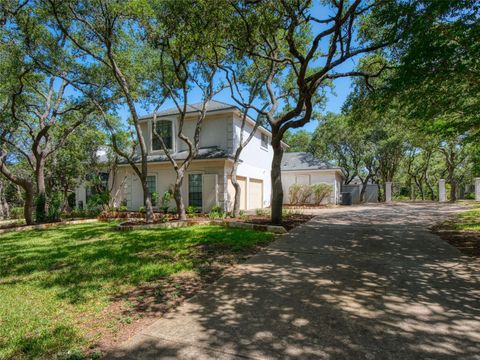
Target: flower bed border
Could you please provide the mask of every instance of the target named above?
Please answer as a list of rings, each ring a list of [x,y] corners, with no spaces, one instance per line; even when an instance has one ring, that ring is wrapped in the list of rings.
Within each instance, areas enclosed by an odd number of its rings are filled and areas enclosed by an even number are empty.
[[[15,227],[0,229],[0,234],[12,232],[28,231],[33,230],[42,230],[56,227],[64,225],[72,225],[86,223],[90,223],[100,221],[96,219],[85,219],[71,220],[40,224],[30,225],[22,225]]]
[[[218,225],[226,227],[249,229],[259,231],[266,231],[278,234],[282,234],[287,233],[286,229],[282,226],[268,225],[234,221],[212,220],[188,220],[184,221],[172,221],[163,223],[145,224],[134,225],[125,223],[121,223],[115,227],[115,230],[120,231],[130,231],[136,229],[166,229],[186,227],[198,225]]]

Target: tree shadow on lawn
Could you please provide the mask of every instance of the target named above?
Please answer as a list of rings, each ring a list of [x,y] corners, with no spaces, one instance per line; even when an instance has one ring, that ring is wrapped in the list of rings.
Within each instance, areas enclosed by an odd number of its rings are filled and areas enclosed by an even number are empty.
[[[207,260],[209,256],[199,256],[199,245],[223,248],[231,252],[255,246],[264,239],[266,235],[234,229],[228,229],[212,226],[159,230],[152,229],[127,232],[113,232],[111,224],[87,224],[83,225],[13,235],[4,242],[0,242],[0,258],[4,264],[0,269],[0,275],[5,279],[3,283],[29,281],[35,280],[41,288],[58,287],[58,297],[72,303],[84,302],[100,291],[108,292],[112,289],[127,285],[137,285],[143,282],[162,278],[177,272],[200,269]],[[28,238],[25,244],[18,244],[13,247],[11,243],[15,241],[19,242]],[[33,238],[37,238],[37,245]]]
[[[316,231],[317,242],[313,249],[297,235],[293,252],[287,249],[290,233],[272,245],[273,250],[255,256],[235,272],[220,279],[207,291],[198,295],[169,316],[143,332],[136,343],[112,351],[107,358],[134,358],[151,359],[188,356],[193,358],[217,351],[226,359],[235,357],[307,359],[311,358],[374,359],[478,359],[480,355],[480,288],[477,269],[472,268],[459,253],[425,230],[410,229],[403,224],[388,223],[386,228],[376,228],[363,223],[341,224],[325,227],[320,220],[310,222],[307,226]]]

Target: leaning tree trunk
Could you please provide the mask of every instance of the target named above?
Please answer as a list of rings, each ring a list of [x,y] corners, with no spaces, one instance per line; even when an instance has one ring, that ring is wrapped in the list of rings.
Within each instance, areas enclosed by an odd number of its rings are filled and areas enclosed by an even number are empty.
[[[233,186],[235,190],[234,199],[233,209],[232,214],[235,218],[240,216],[240,211],[241,191],[241,187],[237,179],[237,176],[238,162],[234,162],[231,173],[231,181]]]
[[[281,145],[281,141],[275,139],[275,135],[272,134],[272,141],[273,155],[271,171],[272,194],[271,207],[271,223],[279,225],[282,221],[283,193],[281,177],[281,164],[283,156],[283,149]]]
[[[360,202],[363,203],[365,198],[366,189],[368,184],[368,177],[363,184],[362,182],[362,186],[360,194]]]
[[[182,193],[181,191],[184,177],[184,171],[179,169],[177,172],[176,180],[174,186],[174,192],[173,194],[174,198],[177,208],[177,215],[179,220],[186,220],[186,213]]]

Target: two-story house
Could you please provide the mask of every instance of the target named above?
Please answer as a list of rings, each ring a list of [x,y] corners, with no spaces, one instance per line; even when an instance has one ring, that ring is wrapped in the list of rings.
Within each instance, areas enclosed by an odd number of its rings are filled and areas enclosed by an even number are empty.
[[[192,205],[208,211],[217,204],[229,210],[233,205],[234,190],[229,179],[235,150],[239,144],[241,124],[241,111],[235,106],[211,100],[208,105],[208,112],[203,122],[200,138],[198,155],[191,163],[184,178],[183,187],[183,195],[186,206]],[[157,126],[157,132],[162,133],[165,144],[169,147],[174,158],[180,162],[188,155],[187,144],[176,136],[178,132],[178,112],[175,108],[157,112],[156,117],[156,125],[153,124],[153,114],[143,116],[140,120],[148,151],[148,182],[150,191],[162,195],[175,182],[175,173],[170,162],[165,155],[160,143],[153,133],[153,126]],[[269,170],[273,154],[270,144],[270,132],[259,126],[255,135],[242,153],[237,174],[242,188],[241,209],[263,208],[270,205],[270,175]],[[143,204],[142,187],[139,179],[128,164],[121,164],[116,174],[115,184],[122,187],[116,191],[118,204],[125,200],[129,209],[138,210]],[[188,106],[183,132],[192,139],[201,104],[193,104]],[[253,120],[248,118],[244,136],[247,137],[254,125]]]
[[[234,154],[239,144],[242,121],[241,112],[236,106],[211,100],[208,105],[208,111],[202,126],[198,155],[191,163],[184,178],[183,187],[183,195],[186,206],[193,205],[207,212],[214,206],[218,205],[227,210],[233,208],[234,190],[230,178]],[[175,173],[160,144],[153,132],[153,126],[157,126],[157,132],[161,133],[174,158],[180,162],[187,157],[188,152],[186,143],[177,137],[178,129],[178,112],[176,108],[157,112],[156,117],[156,124],[153,124],[153,114],[144,116],[140,119],[142,131],[148,148],[148,183],[150,191],[162,195],[175,182]],[[243,150],[237,172],[237,177],[242,189],[240,208],[245,210],[268,207],[270,203],[271,191],[270,170],[273,153],[270,143],[271,132],[259,126],[254,136]],[[118,166],[114,180],[110,177],[109,182],[114,184],[112,192],[115,207],[126,202],[128,209],[137,210],[143,205],[143,194],[140,180],[128,163],[123,163]],[[184,124],[184,133],[192,139],[201,104],[191,104],[188,108]],[[312,163],[306,168],[296,165],[302,173],[323,171],[328,176],[322,180],[336,184],[340,171],[335,168],[312,168]],[[248,117],[244,132],[244,138],[248,137],[254,126],[254,121]],[[85,189],[78,189],[77,200],[86,203]],[[289,175],[295,172],[290,163],[285,165]],[[339,190],[332,197],[330,202],[338,203]],[[173,200],[170,206],[175,206]]]

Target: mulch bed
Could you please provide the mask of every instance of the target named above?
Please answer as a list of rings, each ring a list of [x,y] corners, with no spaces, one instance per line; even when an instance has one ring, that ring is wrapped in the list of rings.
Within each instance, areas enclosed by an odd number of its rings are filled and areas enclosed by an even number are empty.
[[[298,226],[310,220],[314,217],[313,215],[301,214],[295,214],[284,217],[281,225],[288,231],[289,231]],[[270,217],[260,216],[250,216],[245,222],[249,223],[265,225],[272,225]]]
[[[463,254],[475,257],[480,257],[480,232],[452,230],[447,223],[432,227],[432,232],[440,236],[446,242],[460,250]]]
[[[299,213],[297,214],[290,214],[284,217],[281,225],[288,231],[312,219],[315,216]],[[240,218],[230,218],[228,217],[221,221],[232,222],[242,222],[261,225],[275,225],[271,223],[270,215],[247,215],[246,217]],[[134,226],[145,225],[147,224],[144,219],[138,218],[131,218],[121,224],[123,225],[128,226]],[[194,223],[197,222],[201,223],[203,221],[210,220],[206,214],[199,214],[194,217],[188,217],[186,221]],[[158,224],[173,221],[177,221],[176,216],[169,214],[167,218],[155,218],[152,224]],[[107,218],[111,220],[115,218]],[[105,216],[103,220],[107,219]]]

